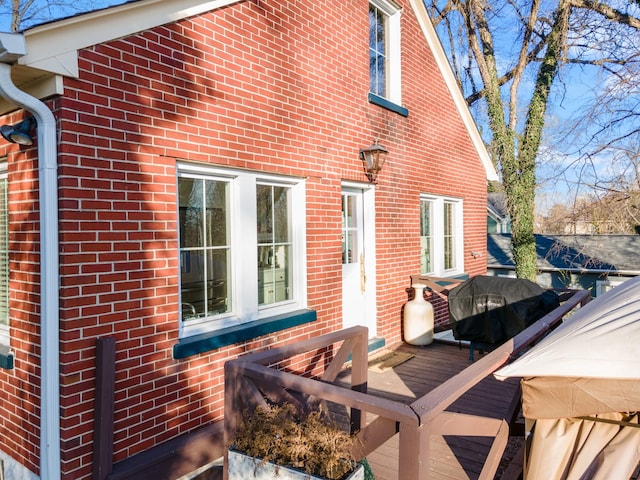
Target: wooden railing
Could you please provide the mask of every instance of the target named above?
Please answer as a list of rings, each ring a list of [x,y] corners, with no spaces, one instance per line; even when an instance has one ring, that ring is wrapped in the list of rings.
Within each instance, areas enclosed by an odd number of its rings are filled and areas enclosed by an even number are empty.
[[[399,434],[398,462],[399,466],[398,478],[405,480],[429,479],[429,452],[430,436],[486,436],[494,439],[479,479],[493,479],[508,440],[510,418],[497,419],[444,411],[460,396],[562,322],[563,317],[575,308],[586,303],[590,298],[588,291],[572,291],[570,296],[565,295],[561,305],[519,334],[411,404],[405,404],[367,394],[367,350],[368,336],[366,327],[354,327],[283,347],[244,356],[225,363],[225,445],[229,445],[244,411],[271,402],[291,402],[303,407],[322,402],[331,402],[345,407],[351,411],[352,429],[358,437],[354,453],[356,458],[363,458],[395,435]],[[309,356],[316,363],[323,358],[325,365],[310,365],[308,370],[319,368],[324,371],[317,379],[285,371],[281,364],[296,356],[316,352]],[[333,383],[347,361],[351,361],[351,387],[347,388]],[[361,413],[371,413],[377,417],[367,425],[361,425]],[[332,354],[334,345],[338,353]],[[316,355],[323,351],[328,355]]]

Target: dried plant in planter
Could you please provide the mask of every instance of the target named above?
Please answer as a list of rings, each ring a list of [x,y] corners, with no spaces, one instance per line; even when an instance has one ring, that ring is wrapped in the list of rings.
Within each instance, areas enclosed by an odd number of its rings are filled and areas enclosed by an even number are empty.
[[[355,468],[356,464],[350,452],[355,438],[330,421],[320,410],[299,416],[292,404],[274,405],[268,409],[258,407],[252,412],[247,412],[243,421],[234,438],[233,448],[250,456],[261,459],[261,463],[270,462],[278,465],[292,467],[303,471],[308,474],[333,480],[338,480],[344,477]]]

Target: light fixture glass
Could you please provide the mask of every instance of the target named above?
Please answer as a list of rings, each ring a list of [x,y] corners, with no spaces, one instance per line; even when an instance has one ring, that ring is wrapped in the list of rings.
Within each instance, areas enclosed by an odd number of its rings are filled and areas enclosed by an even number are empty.
[[[0,127],[0,133],[4,139],[12,143],[29,146],[33,144],[35,139],[30,135],[35,125],[34,117],[27,117],[22,121],[14,125],[4,125]]]
[[[372,145],[366,148],[360,149],[360,157],[363,163],[363,169],[370,183],[376,183],[378,174],[381,170],[385,162],[387,150],[376,141]]]

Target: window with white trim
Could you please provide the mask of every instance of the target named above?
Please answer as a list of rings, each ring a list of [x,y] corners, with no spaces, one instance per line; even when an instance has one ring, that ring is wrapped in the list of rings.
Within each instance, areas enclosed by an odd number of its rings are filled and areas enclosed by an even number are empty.
[[[630,278],[616,277],[610,277],[604,280],[596,280],[596,297],[600,296],[612,289],[628,280]]]
[[[7,199],[8,193],[7,168],[7,164],[0,164],[0,344],[9,345],[9,264],[8,219],[8,203]]]
[[[401,106],[401,66],[400,23],[401,10],[396,4],[388,0],[371,0],[369,4],[369,47],[370,69],[370,92]]]
[[[181,336],[188,336],[296,310],[306,307],[305,210],[304,182],[300,179],[240,171],[181,164],[178,168],[178,189],[181,317]]]
[[[420,202],[420,236],[421,258],[421,273],[443,276],[456,274],[464,272],[463,257],[463,242],[462,201],[457,199],[426,195],[421,195]]]

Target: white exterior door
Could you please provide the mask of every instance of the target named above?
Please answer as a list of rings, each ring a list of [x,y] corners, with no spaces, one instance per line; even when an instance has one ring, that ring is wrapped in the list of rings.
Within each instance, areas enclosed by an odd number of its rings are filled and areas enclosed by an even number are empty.
[[[368,326],[370,338],[376,335],[375,263],[375,238],[374,189],[348,185],[343,185],[342,194],[342,271],[343,309],[343,328],[359,325]]]

